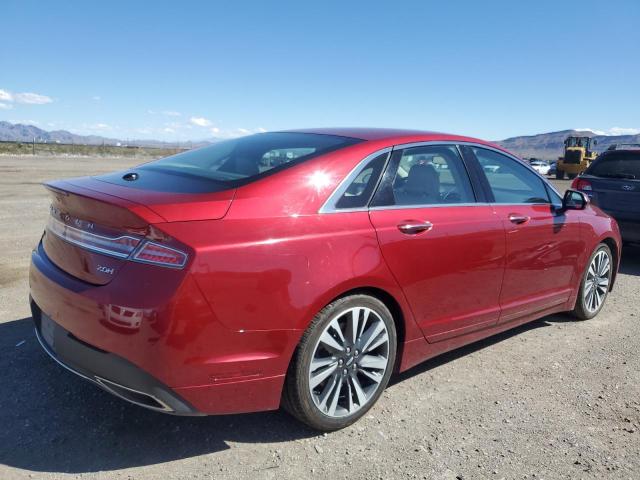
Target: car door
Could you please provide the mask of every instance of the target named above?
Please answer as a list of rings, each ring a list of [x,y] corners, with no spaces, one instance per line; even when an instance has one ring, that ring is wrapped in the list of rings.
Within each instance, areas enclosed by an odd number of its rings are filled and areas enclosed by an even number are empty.
[[[467,159],[471,154],[475,157],[483,174],[483,182],[497,217],[502,221],[506,232],[506,258],[504,280],[500,297],[501,315],[499,323],[507,322],[531,314],[555,307],[567,301],[572,293],[575,282],[574,276],[580,274],[577,261],[586,246],[580,235],[580,220],[581,212],[573,210],[561,212],[558,207],[561,203],[559,195],[537,174],[519,160],[492,149],[472,146],[463,149]]]
[[[499,318],[499,295],[502,282],[505,248],[504,227],[489,204],[478,203],[468,172],[456,146],[448,144],[420,144],[404,148],[396,148],[370,207],[370,220],[376,231],[383,256],[402,289],[421,329],[429,342],[445,340],[496,324]]]

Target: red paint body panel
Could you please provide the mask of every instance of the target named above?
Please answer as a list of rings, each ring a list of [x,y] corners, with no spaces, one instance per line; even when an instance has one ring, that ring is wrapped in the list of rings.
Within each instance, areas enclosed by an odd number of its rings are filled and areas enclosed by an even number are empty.
[[[433,356],[550,313],[572,309],[584,265],[594,247],[607,238],[620,250],[620,240],[616,222],[591,205],[581,212],[568,212],[561,221],[546,207],[488,205],[358,211],[324,214],[317,212],[340,183],[362,159],[382,148],[420,141],[483,142],[467,137],[410,131],[329,129],[312,131],[358,137],[366,141],[320,156],[243,186],[209,194],[179,194],[144,191],[87,178],[51,183],[54,206],[72,217],[95,222],[99,228],[119,230],[177,248],[189,255],[184,269],[174,269],[117,259],[78,248],[45,233],[42,244],[35,250],[30,275],[31,296],[39,308],[81,341],[122,357],[158,379],[203,413],[236,413],[278,408],[285,374],[299,339],[317,312],[334,299],[356,289],[383,293],[397,306],[401,341],[397,368],[402,371]],[[409,238],[396,228],[402,220],[432,221],[434,229]],[[507,220],[510,213],[521,213],[531,217],[527,225],[515,226]],[[115,268],[109,279],[94,271],[97,264]]]
[[[477,329],[489,327],[497,322],[500,314],[499,299],[504,268],[505,238],[502,222],[498,220],[490,206],[461,206],[449,208],[403,208],[371,211],[370,216],[377,233],[381,250],[397,281],[403,288],[419,325],[429,341],[434,342]],[[402,221],[429,221],[433,225],[433,229],[414,235],[403,234],[397,227]]]

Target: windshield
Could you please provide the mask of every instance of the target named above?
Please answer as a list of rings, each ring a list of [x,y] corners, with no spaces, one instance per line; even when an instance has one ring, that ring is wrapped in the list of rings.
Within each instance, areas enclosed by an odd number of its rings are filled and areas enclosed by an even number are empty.
[[[596,176],[616,178],[635,179],[640,179],[640,152],[628,152],[621,151],[602,154],[585,173]]]
[[[352,138],[320,134],[273,132],[253,135],[216,143],[210,146],[182,153],[145,164],[140,170],[150,170],[181,175],[233,185],[242,184],[264,175],[271,171],[309,159],[325,153],[357,143],[362,140]]]

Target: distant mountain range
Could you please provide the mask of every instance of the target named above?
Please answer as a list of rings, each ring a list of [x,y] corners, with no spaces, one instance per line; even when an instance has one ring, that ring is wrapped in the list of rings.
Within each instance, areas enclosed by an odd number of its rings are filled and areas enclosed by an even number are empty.
[[[564,147],[563,143],[567,136],[572,135],[590,136],[598,142],[594,150],[600,152],[607,149],[610,145],[618,143],[640,143],[640,135],[631,135],[611,136],[597,135],[590,131],[563,130],[555,132],[545,133],[529,136],[518,136],[495,142],[509,150],[525,158],[533,157],[548,160],[556,160],[562,153]],[[121,144],[136,145],[148,147],[160,147],[175,146],[175,143],[155,140],[125,140],[92,135],[79,135],[63,130],[47,131],[31,125],[15,124],[0,120],[0,141],[32,142],[35,138],[37,142],[95,145],[116,145]],[[200,146],[216,141],[216,138],[209,141],[192,142],[193,147]]]
[[[0,141],[31,142],[35,141],[39,143],[55,143],[85,145],[131,145],[149,147],[172,147],[177,144],[174,142],[167,142],[156,140],[125,140],[94,135],[80,135],[64,130],[47,131],[32,125],[16,124],[4,121],[0,121]],[[204,145],[210,142],[202,141],[190,142],[194,147]]]
[[[537,158],[547,160],[555,160],[562,155],[564,147],[564,140],[571,135],[588,136],[597,141],[597,145],[593,149],[598,152],[604,151],[611,145],[619,143],[640,143],[640,135],[626,135],[614,136],[596,135],[594,132],[588,131],[564,130],[562,131],[546,133],[529,136],[518,136],[495,142],[512,152],[524,158]]]

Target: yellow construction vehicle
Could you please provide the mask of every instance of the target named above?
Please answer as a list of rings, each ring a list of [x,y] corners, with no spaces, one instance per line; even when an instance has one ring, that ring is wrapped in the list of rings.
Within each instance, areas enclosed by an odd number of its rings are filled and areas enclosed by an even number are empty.
[[[566,174],[569,179],[573,179],[581,173],[585,171],[597,155],[591,148],[592,143],[594,147],[598,142],[586,136],[570,136],[565,139],[564,146],[564,156],[559,158],[556,167],[556,179],[564,179]]]

